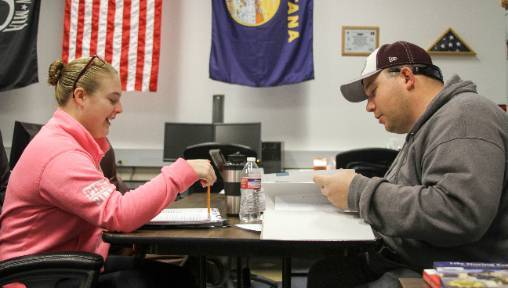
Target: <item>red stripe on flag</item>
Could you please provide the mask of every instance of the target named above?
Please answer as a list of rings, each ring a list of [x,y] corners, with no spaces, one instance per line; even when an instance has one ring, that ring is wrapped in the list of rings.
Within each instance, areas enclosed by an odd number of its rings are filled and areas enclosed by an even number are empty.
[[[120,67],[120,77],[123,90],[126,90],[126,86],[128,77],[128,58],[129,46],[130,32],[131,4],[131,0],[125,0],[124,5],[122,27],[123,25],[122,32],[122,42],[121,46]]]
[[[96,55],[97,53],[98,32],[98,28],[100,11],[100,4],[101,0],[93,0],[92,10],[91,29],[90,50],[89,54],[92,55]]]
[[[69,55],[69,44],[70,39],[69,39],[71,15],[70,11],[71,5],[71,0],[66,0],[65,3],[64,24],[63,46],[62,51],[62,60],[64,63],[68,63]]]
[[[76,51],[75,58],[81,58],[82,54],[83,37],[84,29],[84,17],[85,5],[84,0],[80,0],[79,2],[78,9],[78,22],[77,26],[76,45]]]
[[[155,0],[155,11],[154,24],[153,47],[152,62],[151,73],[151,77],[149,87],[149,91],[156,91],[157,89],[158,74],[159,66],[160,43],[161,23],[162,0]]]
[[[106,62],[111,63],[112,61],[113,51],[113,40],[115,24],[115,19],[116,1],[114,0],[109,0],[108,4],[107,21],[106,41],[105,46],[105,53],[104,58]]]
[[[135,90],[138,91],[142,91],[142,86],[144,63],[145,46],[146,36],[146,28],[147,0],[140,0],[139,9],[140,13],[139,20],[138,43],[137,56]]]

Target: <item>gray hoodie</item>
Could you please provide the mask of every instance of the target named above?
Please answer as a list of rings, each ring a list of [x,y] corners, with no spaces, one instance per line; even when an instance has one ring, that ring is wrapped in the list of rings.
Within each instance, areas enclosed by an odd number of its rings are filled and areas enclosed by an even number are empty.
[[[369,178],[359,175],[355,176],[349,189],[348,206],[360,210],[360,215],[377,232],[387,245],[397,252],[404,262],[416,271],[432,267],[432,261],[471,261],[508,262],[508,116],[487,98],[478,95],[474,84],[454,76],[433,100],[408,134],[404,146],[384,178]]]

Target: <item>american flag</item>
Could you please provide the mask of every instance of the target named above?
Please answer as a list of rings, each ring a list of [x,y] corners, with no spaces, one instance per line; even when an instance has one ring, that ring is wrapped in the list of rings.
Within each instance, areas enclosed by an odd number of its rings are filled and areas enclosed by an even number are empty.
[[[432,51],[439,51],[439,52],[443,51],[454,52],[472,52],[472,50],[452,31],[454,30],[448,30],[442,37],[439,41],[435,43],[433,47],[429,50]]]
[[[64,64],[74,59],[94,55],[100,56],[119,71],[123,91],[157,91],[157,85],[159,65],[162,0],[66,0],[65,6],[64,35],[62,57]]]

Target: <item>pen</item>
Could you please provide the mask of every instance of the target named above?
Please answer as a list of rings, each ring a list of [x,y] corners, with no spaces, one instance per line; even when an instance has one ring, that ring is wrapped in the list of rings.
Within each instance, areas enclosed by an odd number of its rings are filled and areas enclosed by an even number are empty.
[[[207,205],[208,217],[210,217],[210,197],[211,192],[210,189],[211,191],[210,185],[207,185]]]

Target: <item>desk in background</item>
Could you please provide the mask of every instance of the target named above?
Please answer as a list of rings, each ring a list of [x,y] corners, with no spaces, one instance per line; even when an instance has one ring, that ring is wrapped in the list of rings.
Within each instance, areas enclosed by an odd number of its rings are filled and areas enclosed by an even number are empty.
[[[229,217],[228,221],[231,227],[198,229],[194,228],[180,229],[140,229],[131,233],[104,232],[103,238],[107,243],[123,245],[134,245],[148,250],[165,252],[175,254],[186,254],[200,257],[200,287],[206,287],[206,256],[234,256],[238,257],[259,256],[275,256],[282,257],[283,268],[282,275],[282,287],[291,288],[291,257],[314,255],[319,256],[342,255],[345,251],[365,251],[375,247],[376,241],[369,240],[361,241],[357,240],[353,241],[301,241],[279,240],[262,240],[259,233],[240,229],[233,225],[239,223],[238,217]],[[170,206],[174,208],[206,207],[206,193],[196,193],[174,203]],[[224,196],[215,194],[217,206],[225,217]],[[236,281],[240,285],[241,281]]]

